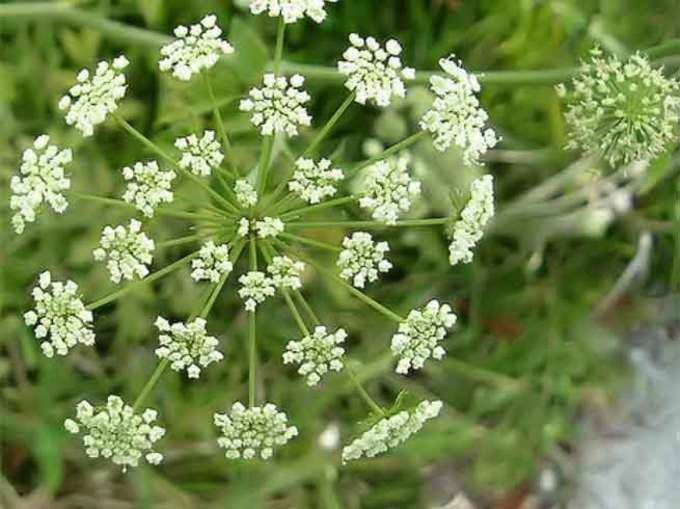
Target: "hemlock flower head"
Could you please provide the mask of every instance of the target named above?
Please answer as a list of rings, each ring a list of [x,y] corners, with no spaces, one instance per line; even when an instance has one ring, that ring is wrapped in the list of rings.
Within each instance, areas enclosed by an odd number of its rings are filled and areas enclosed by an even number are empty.
[[[341,277],[351,282],[355,287],[363,288],[367,281],[372,282],[377,280],[380,272],[387,272],[392,268],[392,264],[384,256],[390,250],[387,242],[374,243],[371,234],[365,232],[356,232],[350,237],[343,238],[343,249],[340,253],[337,262]]]
[[[233,265],[229,258],[230,253],[228,244],[221,244],[217,245],[212,241],[207,241],[201,248],[199,252],[198,257],[192,260],[192,268],[191,277],[196,281],[206,280],[217,284],[221,278],[229,274],[233,269]]]
[[[160,333],[159,337],[160,347],[155,350],[156,355],[160,358],[169,360],[171,369],[179,372],[186,369],[188,378],[199,378],[201,369],[214,362],[220,362],[224,355],[215,349],[220,344],[216,338],[207,334],[206,329],[206,321],[202,318],[197,318],[185,324],[180,322],[171,324],[165,319],[159,316],[155,323]]]
[[[285,225],[281,219],[276,217],[264,217],[260,220],[255,221],[254,228],[259,238],[265,239],[266,238],[275,237],[284,231]]]
[[[181,25],[175,28],[174,33],[177,39],[161,48],[160,52],[162,57],[159,62],[160,71],[169,71],[177,78],[183,81],[189,81],[194,75],[213,67],[222,55],[234,53],[233,47],[226,41],[221,38],[222,31],[216,23],[217,19],[215,15],[207,15],[200,22],[189,27]]]
[[[451,266],[460,263],[471,263],[474,254],[473,250],[483,236],[485,227],[494,214],[494,200],[493,179],[492,175],[485,175],[473,181],[471,188],[471,198],[464,208],[459,219],[454,225],[452,239],[449,249],[450,254],[449,259]]]
[[[298,434],[297,427],[288,425],[288,418],[284,412],[280,412],[274,404],[268,403],[261,407],[257,406],[246,408],[241,402],[235,402],[228,414],[214,414],[214,423],[220,430],[221,435],[217,441],[219,446],[225,449],[225,456],[229,459],[251,459],[259,457],[266,460],[272,457],[275,449],[286,444],[290,440]]]
[[[410,209],[411,201],[419,196],[421,191],[420,182],[412,180],[408,172],[409,156],[405,154],[401,156],[378,162],[367,169],[367,176],[363,182],[363,192],[359,202],[359,206],[371,212],[373,219],[391,225],[395,225],[401,212],[406,212]]]
[[[417,370],[422,368],[426,359],[433,358],[439,360],[446,354],[445,350],[440,346],[440,342],[445,338],[447,332],[455,323],[457,318],[449,305],[441,304],[436,300],[432,300],[421,310],[412,310],[404,322],[400,323],[398,331],[392,338],[391,347],[393,353],[399,360],[395,372],[407,375],[410,369]]]
[[[93,313],[87,309],[80,297],[77,284],[72,281],[60,282],[53,282],[50,271],[45,271],[39,275],[38,285],[33,289],[32,294],[36,307],[24,314],[25,323],[29,326],[34,326],[35,337],[43,340],[40,346],[45,356],[52,358],[55,353],[62,356],[67,354],[70,349],[79,343],[90,346],[95,343],[95,336],[92,330]]]
[[[209,176],[214,168],[217,168],[222,163],[224,156],[220,144],[215,137],[215,131],[206,129],[200,139],[194,134],[184,137],[178,138],[175,142],[174,146],[181,151],[181,158],[178,163],[181,168],[189,170],[194,174],[200,176]]]
[[[128,184],[122,200],[132,204],[147,217],[152,217],[157,207],[164,203],[171,203],[174,198],[171,188],[176,175],[172,170],[163,171],[155,160],[145,162],[137,162],[131,167],[123,167],[122,173]]]
[[[240,237],[245,237],[249,234],[250,230],[250,222],[248,218],[243,217],[239,221],[238,225],[237,234]]]
[[[157,413],[154,409],[146,409],[141,415],[136,414],[132,406],[125,404],[120,397],[112,395],[108,399],[105,407],[94,407],[86,400],[81,401],[76,408],[76,420],[66,419],[64,423],[65,429],[71,433],[76,434],[83,432],[83,443],[86,449],[86,454],[92,458],[102,457],[111,459],[114,464],[121,465],[124,473],[129,467],[137,467],[142,456],[149,464],[158,465],[164,457],[154,450],[154,444],[165,435],[165,429],[155,424]]]
[[[400,44],[394,39],[387,40],[384,49],[375,38],[369,37],[365,39],[353,32],[349,37],[351,45],[343,54],[344,60],[339,61],[338,66],[339,72],[348,77],[345,86],[351,91],[357,92],[355,101],[363,105],[368,101],[372,101],[378,106],[385,107],[390,105],[392,96],[402,98],[406,96],[406,89],[403,80],[415,80],[415,70],[408,67],[403,67],[399,56],[402,51]]]
[[[298,373],[306,378],[308,386],[315,386],[329,370],[340,371],[344,365],[342,359],[345,351],[342,347],[347,335],[344,329],[340,328],[334,333],[328,333],[325,326],[317,326],[312,334],[305,337],[298,341],[290,341],[286,346],[286,350],[283,355],[284,364],[295,364],[299,365]]]
[[[253,125],[259,128],[262,135],[269,136],[278,133],[283,133],[291,137],[298,135],[298,126],[310,126],[311,118],[304,105],[310,100],[309,94],[301,88],[304,83],[304,77],[298,74],[293,75],[290,80],[283,76],[277,76],[273,74],[265,74],[263,80],[263,88],[251,88],[248,98],[242,100],[239,107],[241,111],[250,112]]]
[[[298,289],[302,287],[301,275],[305,268],[305,264],[299,261],[295,261],[286,256],[274,256],[266,271],[270,273],[273,284],[278,288],[285,288]]]
[[[273,281],[263,272],[259,271],[251,271],[239,277],[239,283],[242,285],[238,292],[240,297],[245,301],[245,309],[253,313],[258,305],[265,301],[267,297],[272,297],[275,293],[275,289],[273,285]]]
[[[422,428],[425,422],[437,416],[443,405],[441,401],[430,401],[424,400],[413,409],[409,411],[402,411],[395,415],[381,420],[349,445],[344,447],[342,451],[342,459],[343,463],[364,457],[371,458],[383,453],[403,443]]]
[[[115,227],[107,226],[103,230],[100,242],[100,247],[93,251],[94,258],[98,261],[107,260],[107,267],[110,273],[111,279],[114,283],[120,283],[121,279],[131,280],[136,277],[143,278],[149,273],[148,265],[152,263],[152,254],[155,248],[154,241],[146,236],[141,230],[141,223],[133,218],[127,227],[120,225]]]
[[[245,208],[249,208],[257,204],[258,198],[257,192],[250,182],[245,179],[240,179],[236,181],[234,188],[236,199],[241,206]]]
[[[129,62],[124,56],[119,56],[110,63],[106,61],[100,61],[97,65],[94,75],[90,77],[90,72],[86,69],[82,69],[77,76],[77,83],[69,89],[68,93],[61,98],[58,105],[59,109],[66,110],[65,120],[68,125],[74,125],[86,138],[93,134],[95,126],[105,121],[107,115],[118,109],[118,103],[125,95],[127,87],[125,74],[121,71],[128,66]]]
[[[49,144],[50,136],[42,135],[35,139],[32,147],[25,150],[22,156],[22,163],[19,169],[19,174],[12,177],[10,184],[12,195],[10,199],[10,209],[16,211],[11,220],[14,229],[17,234],[23,233],[26,223],[34,222],[43,203],[47,203],[56,213],[63,213],[68,206],[68,201],[62,192],[70,188],[70,178],[65,174],[64,167],[72,161],[72,153],[70,149],[61,149],[55,145]]]
[[[316,162],[311,159],[301,157],[296,162],[296,168],[291,179],[288,184],[288,188],[304,201],[311,204],[316,204],[325,198],[334,196],[337,193],[336,184],[343,180],[344,176],[342,170],[335,168],[331,168],[331,161],[325,158]]]
[[[559,95],[565,98],[567,106],[565,118],[569,128],[567,148],[581,150],[599,155],[611,165],[627,164],[636,161],[650,161],[665,151],[678,140],[680,115],[680,81],[664,76],[663,70],[652,66],[646,57],[638,53],[623,62],[615,56],[604,57],[599,47],[590,51],[590,60],[582,63],[580,73],[572,79],[570,91],[562,84],[557,87]]]
[[[301,19],[306,15],[318,23],[323,22],[327,14],[325,10],[325,3],[334,3],[339,0],[250,0],[250,7],[251,13],[258,15],[262,13],[267,12],[270,17],[277,17],[282,16],[285,23],[289,24],[297,21]]]
[[[420,127],[432,134],[434,147],[443,152],[453,144],[461,150],[464,163],[468,165],[478,165],[481,156],[497,144],[498,139],[494,130],[485,127],[489,118],[487,113],[481,106],[477,96],[481,90],[477,77],[464,69],[461,62],[453,56],[443,59],[438,62],[447,75],[443,76],[434,75],[430,79],[431,87],[436,96],[431,109],[426,112],[420,123]]]

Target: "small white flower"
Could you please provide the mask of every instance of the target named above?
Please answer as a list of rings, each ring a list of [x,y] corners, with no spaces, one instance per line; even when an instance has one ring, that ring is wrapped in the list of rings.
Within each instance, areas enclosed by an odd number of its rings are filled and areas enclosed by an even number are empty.
[[[295,364],[299,365],[298,373],[306,378],[307,385],[315,386],[329,370],[340,371],[344,365],[342,359],[345,351],[342,347],[347,335],[344,329],[338,329],[335,333],[329,334],[325,326],[317,326],[312,334],[303,338],[299,341],[290,341],[287,345],[283,356],[284,364]]]
[[[160,71],[169,71],[177,78],[183,81],[189,81],[193,75],[212,68],[222,55],[234,53],[234,49],[229,43],[221,38],[222,31],[216,23],[217,19],[215,15],[207,15],[198,23],[188,27],[181,25],[174,29],[174,34],[177,39],[161,48],[160,52],[162,57],[159,62]]]
[[[249,234],[250,230],[250,222],[248,218],[243,217],[239,221],[239,225],[237,231],[237,235],[240,237],[245,237]]]
[[[70,178],[65,175],[64,167],[72,161],[72,153],[70,149],[61,149],[55,145],[49,145],[49,136],[41,135],[34,140],[33,147],[25,150],[23,154],[19,174],[12,177],[10,184],[12,195],[10,199],[10,209],[16,211],[11,220],[14,229],[17,234],[23,233],[26,222],[34,222],[42,204],[47,203],[56,213],[63,213],[68,206],[68,201],[62,192],[70,188]]]
[[[286,288],[297,289],[302,288],[301,275],[305,268],[305,264],[299,261],[292,260],[286,256],[274,256],[271,263],[266,269],[270,273],[273,284],[278,288]]]
[[[156,208],[163,203],[171,203],[174,198],[171,188],[176,175],[172,170],[162,171],[156,161],[152,160],[147,162],[137,162],[131,167],[123,167],[122,173],[128,184],[122,200],[132,204],[147,217],[153,216]]]
[[[265,301],[267,297],[272,297],[275,293],[275,288],[272,281],[264,272],[256,271],[251,271],[239,277],[239,283],[242,285],[238,292],[240,297],[245,301],[245,309],[250,312],[254,312],[258,304],[260,304]]]
[[[240,179],[235,182],[234,191],[237,201],[243,208],[249,208],[257,204],[258,198],[256,190],[248,180]]]
[[[453,237],[449,248],[450,254],[449,258],[451,266],[461,263],[470,263],[473,258],[473,249],[483,236],[485,227],[494,214],[494,200],[493,179],[492,175],[485,175],[473,181],[471,188],[471,198],[464,208],[459,219],[453,227]]]
[[[107,268],[114,283],[119,283],[122,279],[131,280],[136,277],[143,278],[149,273],[148,265],[152,264],[152,254],[155,248],[154,242],[141,231],[141,223],[133,218],[128,227],[121,225],[115,227],[105,226],[100,241],[100,247],[93,251],[94,258],[98,261],[107,260]]]
[[[39,275],[38,285],[31,291],[36,307],[24,314],[25,323],[29,326],[33,326],[36,338],[43,340],[41,344],[41,348],[45,356],[66,355],[70,349],[79,343],[90,346],[95,343],[95,337],[92,327],[93,316],[91,311],[86,308],[79,295],[77,284],[69,280],[64,283],[60,282],[53,282],[49,271],[45,271]]]
[[[229,258],[230,252],[227,244],[216,245],[213,241],[208,241],[203,245],[199,251],[198,257],[192,260],[192,268],[191,277],[196,281],[206,280],[216,284],[223,277],[229,274],[233,269],[233,265]]]
[[[220,430],[221,435],[217,441],[219,446],[225,449],[225,456],[229,459],[253,459],[259,457],[266,460],[272,457],[275,448],[282,446],[298,434],[296,426],[289,426],[286,414],[280,411],[274,404],[268,403],[261,407],[258,406],[247,408],[240,402],[235,402],[228,414],[214,413],[214,423]]]
[[[281,219],[276,217],[263,217],[262,219],[255,222],[254,228],[259,238],[266,238],[275,237],[284,231],[285,225]]]
[[[414,69],[402,66],[400,56],[402,49],[398,42],[393,39],[388,40],[383,48],[374,37],[369,37],[365,39],[354,33],[349,36],[351,45],[343,54],[344,60],[339,61],[338,68],[340,73],[348,77],[345,86],[351,91],[356,91],[356,101],[362,105],[371,100],[378,106],[385,107],[391,103],[392,97],[405,97],[406,91],[404,80],[412,80],[416,77]]]
[[[331,161],[327,159],[322,159],[317,162],[301,157],[296,162],[296,168],[288,185],[290,191],[294,192],[304,201],[311,204],[319,203],[323,198],[334,196],[337,190],[335,185],[344,179],[344,175],[341,169],[331,168]]]
[[[205,130],[200,140],[196,135],[192,134],[186,137],[178,138],[175,142],[175,147],[181,151],[181,158],[178,163],[181,168],[190,170],[194,174],[200,176],[209,176],[214,168],[217,168],[222,162],[224,158],[220,145],[215,136],[215,131],[211,130]]]
[[[83,443],[86,449],[87,456],[94,458],[102,457],[111,459],[114,464],[121,465],[124,473],[128,467],[136,467],[143,456],[149,464],[159,464],[163,457],[153,449],[155,443],[165,435],[165,429],[153,423],[157,418],[157,411],[147,408],[141,415],[136,414],[132,406],[125,404],[120,397],[112,395],[108,397],[106,407],[93,407],[88,401],[81,401],[76,408],[76,421],[67,418],[64,423],[65,428],[71,433],[76,434],[83,430]]]
[[[95,126],[105,121],[107,115],[118,109],[118,103],[125,95],[127,89],[126,78],[123,71],[130,62],[123,56],[119,56],[110,63],[106,61],[99,62],[92,77],[87,69],[81,70],[77,76],[77,83],[69,89],[68,94],[63,96],[59,102],[59,109],[67,110],[65,120],[68,125],[74,125],[86,137],[91,136]]]
[[[371,458],[383,453],[403,443],[422,428],[425,422],[437,416],[443,405],[441,401],[431,401],[424,400],[416,407],[410,411],[402,411],[395,415],[382,419],[376,424],[349,445],[344,447],[342,451],[342,459],[343,463],[364,457]]]
[[[431,87],[436,96],[431,109],[426,112],[420,123],[420,127],[433,135],[433,144],[438,151],[446,151],[452,144],[461,149],[464,163],[470,165],[479,164],[479,158],[498,143],[498,139],[494,130],[486,127],[489,116],[481,106],[477,97],[480,91],[480,85],[476,76],[466,71],[453,55],[446,59],[442,59],[438,62],[447,75],[430,77]]]
[[[263,88],[252,88],[249,93],[249,98],[241,100],[240,111],[251,112],[251,122],[260,129],[262,135],[268,136],[278,133],[284,133],[291,137],[298,135],[298,126],[310,126],[311,118],[304,105],[310,100],[309,94],[301,88],[304,83],[304,78],[300,75],[293,75],[289,80],[284,76],[276,76],[272,74],[264,74]]]
[[[267,12],[270,17],[277,17],[282,16],[285,23],[289,24],[297,21],[301,19],[306,15],[318,23],[323,22],[327,14],[325,10],[325,3],[334,3],[339,0],[250,0],[250,11],[256,15]]]
[[[179,372],[185,369],[189,378],[198,378],[202,369],[214,362],[220,362],[224,355],[215,349],[220,344],[216,338],[207,334],[206,329],[206,321],[202,318],[197,318],[188,323],[175,323],[171,324],[165,319],[159,316],[155,323],[160,333],[159,337],[160,347],[155,350],[156,355],[162,359],[169,359],[171,369]]]
[[[367,282],[376,281],[381,272],[387,272],[392,268],[392,264],[384,256],[390,250],[387,242],[374,243],[371,234],[364,232],[356,232],[350,237],[343,238],[343,249],[340,253],[337,262],[341,277],[352,282],[355,287],[363,288]]]
[[[399,359],[395,372],[407,375],[410,369],[417,370],[422,368],[426,360],[430,358],[440,360],[446,352],[440,345],[448,330],[455,324],[457,317],[452,311],[450,306],[445,304],[441,305],[437,300],[432,300],[421,310],[412,310],[404,322],[399,324],[398,332],[393,337],[391,343],[391,349],[394,355]]]
[[[410,209],[411,201],[419,196],[421,191],[420,182],[412,180],[408,172],[408,165],[410,161],[408,154],[404,154],[399,157],[381,161],[368,168],[368,174],[363,183],[363,195],[358,202],[361,207],[370,211],[373,219],[391,225],[396,224],[399,214]]]

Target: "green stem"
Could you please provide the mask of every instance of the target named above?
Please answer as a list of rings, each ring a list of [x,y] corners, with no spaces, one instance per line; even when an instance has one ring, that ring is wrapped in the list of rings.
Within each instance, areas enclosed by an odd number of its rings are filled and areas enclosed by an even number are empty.
[[[345,370],[356,389],[362,398],[375,414],[384,416],[385,412],[380,405],[377,404],[364,388],[359,381],[350,366],[346,364]]]
[[[446,359],[445,364],[446,368],[456,372],[460,375],[472,380],[493,385],[499,388],[511,391],[518,391],[525,388],[525,384],[520,380],[515,379],[487,369],[472,365],[449,356]]]
[[[326,228],[330,227],[347,228],[378,228],[401,227],[431,226],[444,225],[449,221],[449,218],[428,218],[426,219],[419,219],[398,221],[392,225],[377,221],[332,221],[310,222],[291,222],[286,224],[286,228]]]
[[[318,317],[311,307],[310,305],[303,295],[299,289],[294,289],[293,294],[303,308],[310,320],[314,325],[318,325],[321,323]]]
[[[341,247],[330,244],[312,239],[284,232],[284,233],[279,234],[279,237],[303,244],[334,252],[339,252],[343,249]]]
[[[342,205],[356,201],[358,197],[352,196],[344,196],[321,203],[312,205],[289,211],[281,215],[281,219],[285,221],[302,215],[321,210]]]
[[[256,381],[257,359],[256,319],[256,311],[249,312],[249,379],[248,384],[249,404],[250,408],[256,405]],[[250,263],[250,271],[257,271],[257,251],[255,237],[251,237],[249,241]]]
[[[168,240],[159,242],[155,245],[159,248],[165,248],[177,246],[186,244],[201,240],[209,235],[194,234],[196,235],[191,235]]]
[[[133,405],[133,409],[135,412],[139,410],[144,401],[148,395],[155,386],[158,381],[166,368],[170,364],[170,360],[168,358],[164,358],[156,367],[148,381],[146,383]]]
[[[229,171],[232,177],[233,178],[239,175],[234,163],[233,158],[232,146],[227,132],[222,117],[210,79],[207,73],[202,73],[213,108],[213,112],[224,147],[227,154],[227,159],[229,167]]]
[[[353,103],[356,96],[356,94],[353,90],[346,98],[336,111],[326,123],[302,154],[303,157],[313,154],[318,145],[322,142],[352,103]]]
[[[273,69],[275,75],[279,75],[282,60],[286,25],[283,16],[279,16],[277,31],[277,35],[276,42]]]
[[[349,170],[348,174],[352,175],[356,174],[360,170],[386,159],[409,147],[419,141],[428,134],[427,132],[422,130],[417,132],[405,139],[386,149],[380,154],[369,159],[359,163]]]
[[[269,136],[265,136],[262,143],[262,149],[258,170],[258,174],[257,179],[258,185],[257,187],[258,197],[262,198],[266,189],[274,142],[274,135]]]

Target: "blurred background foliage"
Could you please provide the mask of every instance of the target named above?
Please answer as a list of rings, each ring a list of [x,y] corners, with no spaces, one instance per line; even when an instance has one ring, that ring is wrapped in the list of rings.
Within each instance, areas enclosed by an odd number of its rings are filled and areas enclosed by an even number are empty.
[[[545,497],[566,497],[582,412],[606,405],[624,372],[622,334],[637,320],[655,317],[650,298],[668,292],[675,269],[677,285],[679,240],[671,234],[677,206],[676,162],[672,154],[655,163],[643,177],[634,180],[562,151],[565,127],[556,95],[550,85],[488,83],[481,98],[504,141],[487,163],[497,182],[499,218],[470,266],[448,267],[445,237],[439,231],[419,228],[389,235],[396,269],[370,293],[401,313],[434,297],[453,303],[460,321],[445,345],[450,355],[409,379],[393,375],[387,351],[393,325],[355,301],[345,292],[310,273],[306,288],[322,318],[350,330],[352,355],[363,362],[357,369],[371,392],[388,405],[404,386],[413,396],[443,399],[447,411],[404,446],[383,457],[340,467],[338,450],[321,448],[318,435],[338,428],[344,443],[360,430],[366,410],[343,378],[336,376],[320,389],[310,390],[280,362],[282,348],[298,331],[279,300],[265,303],[260,327],[261,383],[269,399],[284,407],[302,433],[271,463],[248,465],[226,461],[215,445],[212,415],[246,393],[245,317],[232,283],[221,295],[209,319],[209,328],[221,339],[226,361],[193,384],[173,372],[166,373],[148,404],[157,407],[169,431],[162,443],[167,460],[158,468],[140,467],[124,475],[107,463],[87,460],[78,441],[67,436],[61,424],[80,399],[98,400],[113,392],[133,399],[155,365],[153,320],[159,314],[179,320],[190,313],[201,293],[185,270],[152,285],[142,285],[96,315],[97,349],[78,348],[66,359],[45,359],[20,314],[28,308],[35,275],[47,268],[62,278],[75,279],[89,298],[104,294],[112,288],[103,269],[92,264],[91,253],[102,226],[127,219],[120,210],[76,202],[61,218],[47,212],[19,238],[9,229],[9,182],[24,149],[41,132],[74,149],[73,188],[111,196],[121,191],[120,167],[151,155],[109,123],[87,141],[65,125],[55,105],[79,69],[123,52],[131,60],[129,93],[121,113],[162,144],[210,122],[208,101],[200,83],[180,84],[157,73],[157,46],[176,24],[193,22],[209,11],[217,14],[238,54],[212,71],[240,162],[246,167],[258,158],[258,139],[237,107],[239,95],[258,79],[268,63],[276,24],[266,17],[254,17],[229,0],[100,0],[58,4],[83,9],[73,15],[45,7],[25,16],[10,15],[17,4],[0,3],[0,384],[2,467],[0,498],[9,508],[21,499],[32,507],[238,507],[410,508],[442,505],[462,488],[483,506],[516,507],[546,467],[561,473],[566,482]],[[438,58],[455,52],[472,71],[547,69],[574,66],[594,43],[620,55],[678,36],[677,0],[339,0],[322,26],[302,21],[289,28],[285,58],[291,62],[333,66],[352,32],[400,39],[406,62],[420,70],[436,69]],[[326,147],[340,161],[357,160],[408,135],[430,99],[425,83],[413,86],[407,99],[384,111],[354,107],[344,118]],[[483,170],[464,168],[455,154],[435,154],[426,141],[412,150],[417,175],[426,188],[413,216],[449,213],[448,189],[462,189]],[[622,300],[601,304],[637,252],[641,230],[655,233],[646,278],[637,278]],[[309,80],[315,119],[326,119],[344,99],[341,82],[317,76]],[[185,222],[156,218],[149,225],[157,242],[187,234]],[[158,251],[157,268],[186,254],[183,247]],[[321,239],[338,242],[344,232],[328,229],[314,233]],[[189,202],[194,191],[189,187],[178,192]],[[151,32],[129,31],[126,26],[140,27]],[[104,18],[124,25],[101,25]]]

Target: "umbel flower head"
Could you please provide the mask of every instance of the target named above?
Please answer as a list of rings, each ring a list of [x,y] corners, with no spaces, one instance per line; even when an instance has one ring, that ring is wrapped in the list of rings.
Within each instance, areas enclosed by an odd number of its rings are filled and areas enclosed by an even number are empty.
[[[311,204],[315,204],[327,197],[332,197],[337,193],[336,184],[343,180],[344,176],[342,170],[335,168],[331,168],[331,161],[325,158],[316,162],[311,159],[301,157],[296,162],[296,168],[291,179],[288,184],[288,188],[304,201]]]
[[[680,118],[680,81],[665,77],[662,70],[651,65],[646,57],[636,53],[624,62],[614,56],[604,57],[599,47],[590,51],[590,60],[583,62],[579,73],[573,79],[569,91],[563,84],[558,86],[558,93],[566,99],[567,107],[565,118],[569,128],[567,147],[599,155],[613,166],[638,161],[649,161],[665,151],[672,143],[677,142],[679,132],[678,125]]]
[[[355,287],[363,288],[367,281],[372,282],[377,280],[380,272],[387,272],[392,268],[392,264],[384,256],[389,250],[388,242],[374,242],[371,235],[366,232],[356,232],[342,240],[344,249],[340,252],[337,262],[341,277],[350,281]]]
[[[264,272],[258,271],[251,271],[239,277],[239,283],[242,285],[238,292],[240,297],[245,301],[245,309],[250,312],[254,312],[258,304],[260,304],[265,301],[267,297],[272,297],[275,293],[275,288],[272,281]]]
[[[225,449],[225,456],[229,459],[251,459],[259,457],[265,460],[273,456],[275,448],[284,445],[299,433],[295,426],[289,426],[287,417],[284,412],[280,412],[274,404],[268,403],[261,407],[257,406],[246,408],[241,402],[235,402],[228,414],[215,413],[214,418],[215,425],[219,427],[221,435],[217,441],[219,446]]]
[[[421,128],[432,133],[434,147],[440,151],[445,151],[453,144],[461,150],[464,163],[469,165],[478,164],[480,156],[497,144],[498,139],[494,130],[486,127],[488,115],[481,106],[477,97],[480,91],[480,85],[476,76],[466,71],[453,55],[438,61],[446,76],[433,75],[430,79],[431,87],[436,96],[431,109],[426,112],[420,123]]]
[[[92,327],[93,316],[91,311],[86,308],[79,295],[77,284],[70,280],[64,283],[52,281],[50,271],[45,271],[39,275],[38,285],[33,289],[32,294],[35,304],[35,308],[25,313],[24,318],[26,325],[35,327],[35,336],[42,341],[41,348],[45,356],[53,357],[55,353],[62,356],[67,354],[70,349],[79,343],[90,346],[94,344],[95,336]]]
[[[262,135],[269,136],[278,133],[284,133],[290,137],[297,136],[299,126],[310,126],[311,118],[304,105],[310,100],[309,94],[300,88],[304,85],[304,77],[298,74],[293,75],[289,80],[284,76],[277,76],[273,74],[265,74],[262,88],[255,87],[250,90],[248,98],[242,100],[239,107],[241,111],[250,112],[253,125],[259,128]]]
[[[292,260],[286,256],[274,256],[266,271],[270,273],[273,284],[278,288],[285,288],[298,289],[302,287],[301,275],[305,268],[304,263]]]
[[[325,3],[334,3],[339,0],[250,0],[250,9],[253,14],[258,15],[266,11],[270,17],[277,17],[282,16],[285,23],[289,24],[297,21],[301,19],[306,15],[318,23],[323,22],[327,14],[325,10]]]
[[[415,70],[408,67],[403,67],[399,56],[402,51],[400,44],[394,39],[387,40],[384,49],[375,38],[369,37],[365,39],[353,32],[349,37],[351,45],[343,54],[344,60],[339,61],[338,66],[339,72],[348,78],[345,85],[350,91],[356,92],[356,102],[363,105],[368,101],[372,101],[378,106],[385,107],[390,104],[392,97],[404,98],[406,94],[406,89],[403,80],[415,80]]]
[[[383,453],[401,444],[421,429],[425,422],[437,416],[442,408],[442,401],[424,401],[420,403],[413,409],[409,411],[404,410],[395,415],[382,419],[349,445],[344,447],[342,451],[342,459],[343,463],[363,457],[371,458]]]
[[[342,359],[345,351],[342,346],[347,336],[345,330],[341,328],[334,333],[328,333],[326,326],[317,326],[312,334],[304,337],[299,341],[290,341],[286,346],[286,350],[283,355],[284,364],[295,364],[299,366],[298,373],[305,377],[308,385],[315,386],[329,370],[340,371],[344,365]]]
[[[233,265],[229,258],[229,248],[227,244],[221,244],[217,245],[212,241],[207,241],[201,248],[199,252],[198,257],[192,260],[192,268],[191,277],[196,281],[206,280],[215,283],[233,271]]]
[[[220,362],[224,355],[215,349],[220,344],[216,338],[207,334],[206,329],[206,321],[202,318],[197,318],[185,324],[180,322],[171,324],[165,319],[159,316],[155,323],[160,333],[159,337],[160,347],[155,350],[156,355],[160,358],[169,360],[171,369],[178,371],[186,369],[188,378],[198,378],[202,368],[206,367],[213,362]]]
[[[175,142],[175,147],[181,151],[181,158],[178,163],[181,168],[189,170],[194,174],[200,176],[209,176],[214,168],[216,168],[222,163],[224,156],[220,147],[220,143],[215,139],[215,131],[211,130],[205,130],[200,140],[196,135],[192,134],[186,137],[178,138]]]
[[[81,70],[77,76],[77,83],[69,89],[68,94],[63,96],[59,102],[59,109],[66,110],[65,120],[68,125],[73,125],[86,137],[91,136],[95,126],[105,121],[107,115],[118,109],[118,103],[125,95],[127,87],[125,74],[121,71],[128,66],[129,62],[124,56],[119,56],[111,64],[105,60],[98,63],[94,75],[90,77],[90,72],[86,69]]]
[[[149,273],[148,265],[152,263],[152,254],[155,248],[154,241],[146,236],[141,230],[141,223],[133,218],[127,227],[120,225],[115,227],[105,226],[100,241],[100,247],[93,251],[94,258],[98,261],[107,260],[107,267],[110,273],[111,280],[115,283],[119,283],[122,279],[131,280],[136,277],[143,278]]]
[[[111,459],[114,464],[122,466],[124,473],[128,466],[134,467],[138,466],[140,459],[145,458],[148,463],[158,465],[164,457],[153,449],[155,443],[166,434],[164,428],[154,424],[157,418],[157,412],[152,409],[147,409],[140,415],[136,414],[132,406],[125,404],[120,397],[112,395],[108,399],[105,407],[94,407],[86,400],[81,401],[76,408],[76,420],[66,418],[64,426],[68,432],[75,434],[83,432],[83,443],[86,449],[86,454],[92,458],[102,457]]]
[[[128,183],[127,188],[123,196],[123,200],[132,204],[147,217],[152,217],[157,207],[162,204],[172,202],[174,198],[171,188],[176,175],[172,170],[163,171],[155,160],[144,162],[137,162],[131,167],[124,167],[121,172]]]
[[[494,214],[494,202],[493,179],[492,175],[485,175],[473,181],[471,188],[471,198],[464,208],[459,219],[454,225],[453,230],[452,241],[449,247],[449,261],[452,266],[461,263],[470,263],[474,257],[473,249],[483,236],[485,227]]]
[[[236,181],[234,188],[236,199],[241,206],[245,208],[251,207],[257,204],[258,198],[257,192],[250,182],[244,179],[240,179]]]
[[[280,218],[272,217],[263,217],[262,219],[255,222],[254,228],[258,236],[263,239],[268,238],[275,237],[284,231],[285,227],[284,222]]]
[[[407,375],[410,369],[417,370],[422,368],[428,358],[441,359],[447,352],[439,345],[446,335],[448,330],[455,324],[457,318],[449,305],[441,304],[436,300],[432,300],[421,310],[412,310],[404,322],[399,324],[398,332],[392,338],[391,347],[393,354],[399,359],[395,372]]]
[[[175,28],[174,33],[177,39],[161,48],[161,59],[158,64],[161,71],[169,71],[177,78],[183,81],[189,81],[193,75],[212,68],[222,55],[234,53],[234,49],[229,43],[221,38],[222,31],[216,23],[217,19],[215,15],[207,15],[200,22],[189,27],[181,25]]]
[[[70,189],[70,179],[65,175],[64,167],[72,161],[72,153],[70,149],[61,149],[55,145],[49,144],[50,136],[42,135],[36,138],[32,147],[25,150],[23,154],[19,174],[12,177],[10,184],[12,195],[10,199],[10,209],[16,211],[11,220],[14,229],[17,234],[23,233],[27,222],[34,222],[42,204],[47,203],[56,213],[62,213],[66,210],[68,203],[62,191]]]

